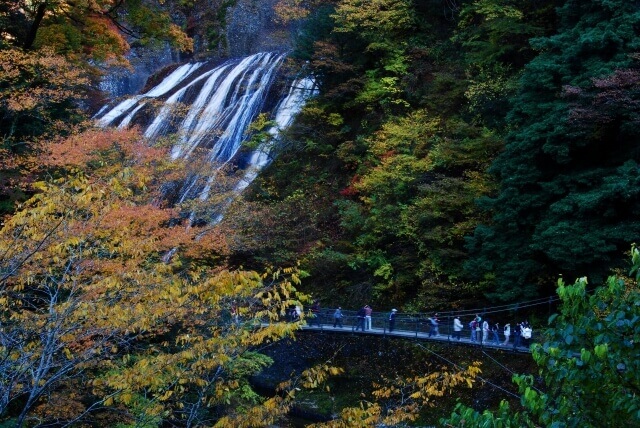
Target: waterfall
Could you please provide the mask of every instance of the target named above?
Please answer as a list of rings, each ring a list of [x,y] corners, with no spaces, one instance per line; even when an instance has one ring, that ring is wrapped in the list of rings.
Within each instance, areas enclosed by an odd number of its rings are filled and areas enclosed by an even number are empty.
[[[273,145],[277,142],[280,131],[285,129],[289,126],[308,98],[316,94],[315,81],[309,77],[296,80],[292,84],[286,97],[279,102],[274,115],[274,125],[267,131],[271,138],[267,141],[261,144],[256,150],[252,152],[248,159],[246,171],[243,177],[234,189],[234,193],[239,193],[247,187],[257,176],[261,169],[268,165],[271,160],[270,152]]]
[[[171,159],[187,159],[196,155],[201,156],[212,166],[213,172],[207,176],[195,173],[182,183],[176,202],[194,198],[207,199],[214,183],[214,173],[234,159],[248,136],[246,131],[251,122],[270,105],[277,105],[270,114],[275,124],[268,132],[270,139],[248,155],[241,180],[233,187],[232,194],[237,194],[246,188],[262,169],[271,161],[270,152],[273,144],[277,141],[279,132],[290,124],[307,99],[314,94],[315,86],[312,78],[295,79],[286,94],[277,103],[269,102],[268,97],[277,73],[285,58],[283,53],[263,52],[240,59],[233,59],[217,65],[200,62],[181,65],[168,75],[157,85],[145,93],[126,99],[109,109],[103,109],[95,116],[99,126],[114,126],[122,129],[134,124],[144,127],[144,135],[152,141],[169,134],[174,135],[174,142],[170,152]]]

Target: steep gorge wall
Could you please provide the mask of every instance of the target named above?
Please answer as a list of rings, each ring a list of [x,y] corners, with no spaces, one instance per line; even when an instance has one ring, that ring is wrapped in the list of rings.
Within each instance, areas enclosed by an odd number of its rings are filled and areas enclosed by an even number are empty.
[[[278,0],[237,0],[236,5],[230,8],[227,15],[227,39],[229,56],[242,56],[262,51],[285,50],[291,47],[292,28],[278,24],[275,19],[274,6]]]
[[[127,69],[114,67],[106,69],[100,87],[109,99],[115,99],[140,92],[145,86],[150,76],[168,67],[188,60],[192,58],[223,59],[231,57],[240,57],[263,51],[283,51],[291,49],[294,28],[276,23],[274,8],[277,0],[236,0],[226,11],[224,36],[215,51],[208,50],[206,41],[196,39],[194,54],[185,55],[172,49],[167,45],[157,48],[133,47],[128,56],[132,69]],[[197,11],[193,10],[194,16],[198,15]],[[196,18],[195,26],[199,24]]]

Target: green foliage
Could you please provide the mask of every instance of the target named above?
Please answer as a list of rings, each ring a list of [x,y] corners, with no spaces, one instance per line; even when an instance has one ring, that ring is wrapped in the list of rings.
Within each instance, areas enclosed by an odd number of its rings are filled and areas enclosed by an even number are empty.
[[[494,199],[482,201],[482,205],[493,212],[493,225],[479,227],[470,241],[469,249],[474,256],[468,263],[468,270],[477,280],[490,273],[496,274],[495,298],[506,300],[535,295],[540,286],[559,273],[570,279],[584,272],[596,280],[605,278],[610,261],[618,260],[629,237],[638,236],[640,229],[633,214],[640,206],[640,195],[636,191],[640,153],[630,141],[638,139],[637,129],[628,126],[637,119],[621,106],[625,101],[610,96],[611,103],[620,107],[610,109],[606,120],[596,121],[585,127],[585,118],[598,110],[597,94],[590,98],[591,104],[576,101],[573,93],[605,93],[596,82],[615,76],[632,66],[631,54],[640,48],[640,40],[631,28],[640,24],[640,13],[635,6],[623,1],[568,1],[559,11],[561,25],[559,34],[534,40],[534,46],[542,52],[527,65],[520,82],[520,91],[512,102],[513,108],[508,117],[512,128],[504,150],[491,169],[501,183],[500,193]],[[633,100],[638,92],[630,92]]]
[[[560,314],[550,319],[551,328],[544,344],[534,346],[533,356],[539,366],[548,389],[545,395],[531,395],[528,405],[544,425],[562,422],[571,427],[601,427],[634,426],[640,423],[640,399],[637,394],[640,387],[640,368],[637,356],[637,339],[640,335],[640,327],[637,322],[640,317],[640,290],[637,282],[620,276],[611,276],[605,286],[599,287],[590,295],[586,292],[587,283],[586,278],[578,279],[574,285],[568,287],[561,279],[558,284],[558,294],[562,301]],[[518,378],[522,391],[525,378]],[[634,247],[633,252],[636,259],[638,250]],[[638,268],[637,259],[634,269]]]
[[[404,39],[403,34],[411,30],[410,10],[405,2],[398,2],[399,9],[396,13],[402,17],[391,18],[392,23],[382,23],[374,21],[380,16],[353,17],[352,11],[337,10],[347,16],[337,15],[337,29],[346,33],[353,33],[358,34],[369,42],[364,51],[375,59],[375,68],[366,70],[362,89],[354,99],[354,103],[362,105],[364,109],[372,111],[379,108],[388,113],[395,111],[400,107],[409,107],[408,102],[404,100],[405,95],[401,83],[409,68],[407,54],[408,45]],[[379,32],[363,28],[376,28],[377,24],[389,28],[382,39]],[[392,37],[395,31],[402,33]],[[355,24],[349,20],[354,18]]]
[[[514,428],[535,427],[536,425],[531,423],[526,416],[518,412],[514,412],[506,401],[502,401],[498,410],[493,412],[488,410],[481,413],[462,404],[458,404],[454,412],[448,419],[441,421],[451,427],[457,427],[461,428],[466,426],[471,427],[496,428]]]
[[[458,30],[454,38],[464,49],[468,63],[480,68],[491,67],[497,64],[512,64],[517,69],[521,68],[532,55],[528,42],[532,36],[541,35],[541,29],[531,20],[526,19],[523,9],[530,3],[525,0],[504,1],[500,0],[476,0],[465,4],[461,10],[458,22]]]
[[[610,276],[605,284],[587,292],[587,278],[580,278],[572,285],[566,285],[562,278],[558,282],[557,291],[561,301],[559,312],[549,318],[549,327],[544,335],[545,341],[532,345],[532,352],[545,385],[542,390],[537,387],[531,376],[515,376],[514,380],[519,387],[524,410],[520,413],[512,413],[504,402],[496,413],[487,411],[481,415],[471,409],[460,406],[446,423],[460,427],[472,421],[471,426],[535,426],[572,427],[609,427],[638,426],[640,422],[640,362],[637,357],[640,328],[640,289],[638,281],[640,262],[640,251],[634,246],[632,250],[632,279],[622,275]]]
[[[553,1],[538,2],[534,5],[526,0],[503,1],[499,0],[477,0],[465,4],[461,9],[456,32],[452,40],[463,48],[469,87],[465,93],[470,103],[469,108],[472,113],[489,125],[500,127],[505,126],[504,119],[510,107],[509,99],[517,90],[517,80],[523,67],[534,57],[535,53],[529,42],[531,37],[544,35],[544,27],[552,18],[539,16]]]
[[[463,239],[476,225],[480,216],[474,203],[476,198],[491,191],[493,187],[489,179],[483,173],[492,155],[501,145],[501,141],[488,131],[475,128],[461,121],[451,120],[447,122],[430,116],[424,111],[416,111],[410,116],[389,121],[375,134],[366,141],[368,145],[367,162],[361,166],[357,181],[352,184],[352,190],[359,198],[361,204],[341,202],[341,225],[354,236],[355,256],[352,266],[357,268],[367,266],[378,284],[374,287],[379,296],[390,294],[408,296],[420,293],[421,305],[445,304],[442,300],[434,301],[432,297],[441,293],[442,282],[458,282],[461,278],[461,267],[459,261],[464,256]]]

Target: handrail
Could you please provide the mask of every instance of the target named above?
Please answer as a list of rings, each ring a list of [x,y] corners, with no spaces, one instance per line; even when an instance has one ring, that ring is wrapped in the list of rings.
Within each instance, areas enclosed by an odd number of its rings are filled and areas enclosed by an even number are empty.
[[[337,322],[335,328],[333,315],[336,309],[322,309],[317,313],[307,312],[302,319],[306,322],[305,330],[314,330],[379,335],[385,336],[389,335],[393,336],[410,337],[417,339],[437,340],[437,341],[503,349],[512,349],[519,352],[528,352],[529,344],[535,342],[541,336],[534,330],[530,339],[525,339],[521,337],[516,341],[515,333],[512,327],[510,336],[506,343],[503,329],[498,332],[498,340],[496,341],[490,324],[490,329],[485,340],[484,333],[480,330],[476,341],[471,341],[471,330],[468,323],[473,317],[463,320],[457,312],[439,312],[439,321],[437,331],[430,325],[428,314],[420,313],[396,313],[394,329],[390,331],[389,318],[389,313],[371,313],[371,330],[363,329],[356,310],[341,309],[342,314],[341,327]],[[455,334],[453,327],[453,320],[455,316],[459,316],[464,328],[459,335]]]

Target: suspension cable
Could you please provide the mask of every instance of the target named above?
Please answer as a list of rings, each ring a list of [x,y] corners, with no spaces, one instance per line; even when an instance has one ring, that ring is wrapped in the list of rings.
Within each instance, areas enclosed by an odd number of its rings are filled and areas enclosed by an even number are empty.
[[[511,370],[492,357],[483,349],[482,352],[485,356],[494,362],[508,372],[513,375],[517,374]],[[539,393],[544,395],[544,392],[532,385],[530,386]]]
[[[422,345],[423,344],[416,343],[416,345],[425,350],[433,354],[437,357],[441,359],[451,365],[460,370],[464,370],[462,367],[433,351]],[[521,398],[520,396],[497,385],[489,381],[478,375],[476,377],[483,382],[512,396],[516,398]]]

